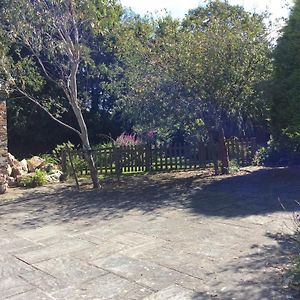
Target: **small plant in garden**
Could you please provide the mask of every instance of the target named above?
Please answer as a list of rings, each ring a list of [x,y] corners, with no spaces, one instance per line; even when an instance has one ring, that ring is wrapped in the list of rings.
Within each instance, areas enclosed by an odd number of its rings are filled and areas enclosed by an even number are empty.
[[[93,149],[104,149],[111,148],[113,147],[113,143],[112,142],[108,142],[106,143],[98,144],[93,146]]]
[[[59,162],[61,158],[61,154],[63,150],[73,150],[75,149],[75,145],[73,144],[69,141],[68,142],[61,144],[57,145],[53,151],[52,150],[52,155],[56,161],[57,159]]]
[[[39,186],[43,186],[47,181],[46,177],[47,173],[43,170],[38,170],[40,169],[36,170],[34,175],[32,176],[26,176],[22,178],[19,184],[21,186],[28,188],[34,188]]]
[[[230,160],[229,163],[229,173],[232,174],[236,173],[240,171],[240,167],[237,161],[238,160]]]
[[[52,156],[54,161],[56,161],[60,164],[62,164],[61,159],[62,151],[66,150],[70,150],[71,154],[72,163],[76,173],[78,173],[82,170],[87,169],[87,165],[85,160],[84,159],[84,158],[77,154],[74,155],[72,151],[76,149],[75,145],[68,141],[68,142],[61,144],[57,145],[53,151],[52,152]],[[66,175],[69,176],[73,175],[73,169],[71,164],[70,157],[71,156],[67,155],[66,160]]]
[[[254,156],[252,164],[256,166],[259,166],[264,165],[266,158],[268,154],[268,149],[265,147],[263,147],[258,150],[257,151]]]
[[[289,286],[294,288],[300,291],[300,254],[299,254],[294,257],[288,270],[285,275],[285,281]],[[300,244],[300,214],[298,213],[293,213],[292,219],[293,223],[293,227],[292,228],[288,227],[294,231],[294,236],[293,234],[292,238],[298,245],[299,248]],[[286,209],[280,199],[278,199],[280,204],[282,208],[286,211]],[[297,200],[296,202],[299,206],[300,208],[300,204]]]
[[[60,162],[60,160],[56,155],[47,153],[45,154],[38,155],[40,156],[40,157],[44,159],[45,163],[48,164],[58,165]]]
[[[115,146],[119,147],[122,146],[133,146],[142,144],[142,141],[138,138],[136,134],[129,134],[123,133],[117,138],[115,142]]]
[[[37,170],[36,169],[35,174],[33,178],[34,184],[36,186],[42,186],[47,183],[46,177],[47,173],[43,170]]]

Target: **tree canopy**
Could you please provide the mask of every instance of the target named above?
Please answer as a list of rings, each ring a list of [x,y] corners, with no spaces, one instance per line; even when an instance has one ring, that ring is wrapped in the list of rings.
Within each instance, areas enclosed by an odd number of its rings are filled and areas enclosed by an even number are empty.
[[[300,34],[299,30],[300,24],[300,1],[297,0],[294,7],[291,12],[291,14],[286,26],[282,29],[282,35],[279,39],[274,54],[274,79],[272,87],[272,109],[271,113],[272,117],[272,130],[275,140],[281,144],[281,147],[287,147],[294,151],[299,151],[300,147],[300,61],[300,57],[299,53],[300,49]]]
[[[201,6],[191,11],[182,22],[168,17],[155,20],[151,19],[151,25],[139,45],[140,49],[135,54],[131,52],[126,75],[129,83],[129,91],[123,98],[122,107],[135,121],[137,130],[154,130],[172,133],[177,130],[182,130],[189,134],[201,133],[203,138],[203,130],[217,130],[223,126],[229,135],[233,123],[237,129],[243,129],[266,113],[266,105],[263,89],[265,82],[270,79],[271,67],[271,51],[268,39],[268,32],[264,22],[264,16],[249,13],[239,6],[233,6],[223,1],[210,1],[206,7]]]

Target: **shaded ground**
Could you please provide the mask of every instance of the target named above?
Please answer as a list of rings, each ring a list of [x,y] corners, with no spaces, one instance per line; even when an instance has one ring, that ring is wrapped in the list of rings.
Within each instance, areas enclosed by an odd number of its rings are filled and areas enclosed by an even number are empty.
[[[262,169],[232,177],[209,178],[195,172],[131,177],[124,179],[120,186],[113,185],[101,191],[89,191],[79,192],[66,185],[46,187],[31,191],[17,190],[0,198],[0,299],[183,299],[244,299],[251,300],[274,299],[298,299],[282,288],[281,273],[294,246],[287,236],[292,231],[291,212],[299,209],[294,201],[300,198],[300,168],[288,169]],[[281,203],[285,206],[286,212],[282,208]]]

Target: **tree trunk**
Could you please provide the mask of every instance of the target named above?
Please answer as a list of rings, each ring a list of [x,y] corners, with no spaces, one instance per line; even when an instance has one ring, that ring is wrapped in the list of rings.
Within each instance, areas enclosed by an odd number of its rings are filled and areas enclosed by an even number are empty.
[[[93,184],[93,188],[97,189],[100,188],[100,185],[98,177],[97,171],[93,157],[89,140],[87,127],[83,117],[82,112],[80,108],[77,103],[71,102],[72,108],[73,110],[79,125],[81,134],[80,135],[84,152],[84,156],[88,166]]]
[[[88,167],[90,171],[90,175],[93,183],[93,188],[96,189],[100,188],[100,185],[98,177],[97,171],[93,157],[92,152],[91,150],[85,150],[84,154],[86,162],[87,162]]]
[[[229,159],[228,150],[225,137],[224,130],[223,128],[220,128],[219,133],[219,147],[221,162],[221,170],[222,174],[229,174]]]
[[[216,131],[211,129],[208,129],[209,139],[209,153],[213,163],[214,169],[214,175],[217,176],[219,175],[218,156],[219,149],[218,148],[218,139],[219,139],[218,135]]]
[[[93,183],[93,188],[96,189],[100,188],[100,185],[98,177],[97,171],[93,157],[89,140],[88,132],[86,124],[80,107],[78,103],[77,79],[76,77],[79,65],[79,53],[78,53],[74,62],[72,66],[68,87],[70,92],[69,97],[69,101],[72,107],[73,111],[75,115],[80,128],[80,136],[84,152],[85,159],[87,163],[90,173],[91,178]]]

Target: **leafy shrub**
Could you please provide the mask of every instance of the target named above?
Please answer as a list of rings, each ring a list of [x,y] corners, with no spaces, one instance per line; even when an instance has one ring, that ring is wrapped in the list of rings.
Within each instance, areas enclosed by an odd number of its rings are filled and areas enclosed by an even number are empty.
[[[69,176],[73,175],[74,171],[75,171],[78,176],[83,170],[87,170],[87,164],[83,156],[84,155],[75,154],[71,154],[72,163],[71,165],[70,157],[67,157],[67,164],[66,169],[68,177]],[[72,165],[73,164],[74,169],[73,171]]]
[[[286,277],[288,278],[288,282],[290,285],[295,287],[295,286],[299,288],[300,286],[300,255],[297,255],[295,259],[293,260],[292,265],[289,271],[287,272]]]
[[[288,270],[285,275],[285,279],[286,283],[290,285],[292,287],[297,288],[298,292],[300,289],[300,254],[298,254],[292,261],[290,266]],[[298,248],[300,244],[300,215],[296,213],[293,213],[293,220],[294,238],[293,236],[294,241],[298,243]],[[283,205],[284,210],[286,210],[284,206]],[[296,202],[298,203],[299,206],[300,204],[300,203]]]
[[[60,159],[53,154],[45,153],[47,154],[43,154],[39,155],[40,157],[44,159],[46,164],[52,164],[56,165],[60,164]]]
[[[253,162],[254,165],[267,166],[286,166],[290,165],[299,164],[300,162],[300,157],[299,153],[291,151],[290,149],[285,149],[276,144],[272,139],[267,143],[269,144],[265,147],[260,148],[256,153],[254,157]]]
[[[240,167],[237,161],[238,160],[230,160],[229,163],[229,173],[232,174],[236,173],[240,171]]]
[[[45,171],[41,170],[36,170],[34,175],[32,176],[26,176],[22,177],[18,185],[29,188],[34,188],[39,186],[43,186],[47,182],[46,177],[47,173]]]
[[[268,150],[270,150],[266,147],[261,147],[261,148],[257,150],[254,156],[253,161],[253,165],[258,166],[264,165],[266,160],[268,156]]]
[[[35,174],[33,177],[33,181],[36,186],[41,186],[47,183],[46,177],[47,173],[43,170],[37,170],[36,169]]]
[[[58,144],[52,152],[52,155],[49,155],[50,159],[51,161],[51,159],[57,163],[55,164],[59,164],[62,165],[62,160],[61,162],[62,155],[62,151],[66,150],[70,150],[71,154],[71,157],[72,161],[76,174],[80,173],[81,170],[86,169],[86,163],[83,157],[82,157],[78,155],[73,152],[76,148],[75,145],[69,141],[67,142],[62,144]],[[64,175],[70,176],[73,175],[73,170],[70,159],[69,155],[67,155],[66,166],[66,173],[68,173]]]
[[[61,159],[61,155],[62,151],[67,149],[72,150],[76,149],[75,148],[75,145],[73,144],[69,141],[67,142],[62,144],[58,144],[54,149],[52,152],[52,155],[54,159],[59,161],[60,163]]]
[[[94,145],[92,148],[95,149],[103,149],[112,148],[114,146],[112,142],[107,142],[109,143],[103,143]]]

